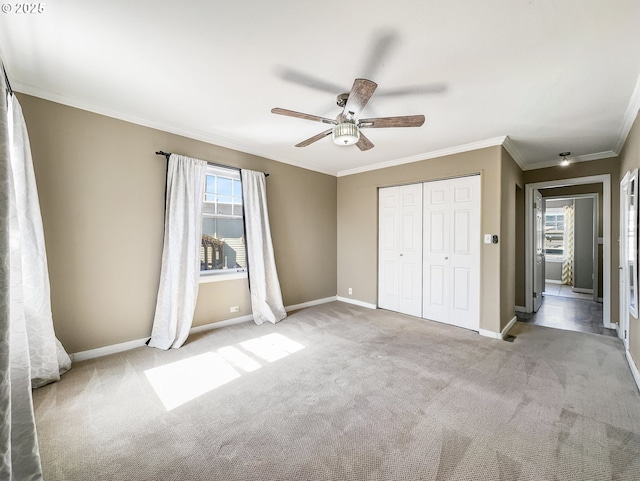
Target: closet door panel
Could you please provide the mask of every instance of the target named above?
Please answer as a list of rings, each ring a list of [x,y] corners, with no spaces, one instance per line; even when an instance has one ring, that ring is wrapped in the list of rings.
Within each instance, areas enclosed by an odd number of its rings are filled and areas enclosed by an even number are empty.
[[[379,189],[379,288],[378,303],[379,307],[421,317],[422,310],[422,184],[411,185]]]

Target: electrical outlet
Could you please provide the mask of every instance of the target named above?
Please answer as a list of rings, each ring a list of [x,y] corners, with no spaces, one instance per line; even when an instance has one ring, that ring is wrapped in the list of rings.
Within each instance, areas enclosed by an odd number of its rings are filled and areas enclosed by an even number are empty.
[[[230,307],[230,312],[232,313],[239,312],[239,306],[234,306]]]
[[[351,295],[352,295],[352,288],[348,288],[348,294]]]

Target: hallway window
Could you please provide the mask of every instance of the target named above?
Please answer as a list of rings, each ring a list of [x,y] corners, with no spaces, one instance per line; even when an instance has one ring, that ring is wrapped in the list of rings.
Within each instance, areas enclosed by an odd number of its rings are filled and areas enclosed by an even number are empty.
[[[545,213],[545,254],[549,260],[557,259],[562,261],[563,255],[564,233],[564,214],[562,208],[548,208]]]

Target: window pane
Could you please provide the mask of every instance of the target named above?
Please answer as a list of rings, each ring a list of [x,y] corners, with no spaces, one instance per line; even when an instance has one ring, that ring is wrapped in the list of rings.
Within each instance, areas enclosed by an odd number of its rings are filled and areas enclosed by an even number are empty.
[[[224,203],[219,200],[217,206],[217,214],[224,215],[230,215],[233,213],[232,208],[232,204],[230,203]]]
[[[217,189],[217,193],[220,195],[226,195],[231,196],[232,194],[232,179],[228,178],[220,177],[218,177]]]
[[[225,269],[230,268],[246,268],[246,257],[244,243],[244,229],[242,219],[234,218],[209,218],[205,217],[203,220],[203,233],[200,258],[201,260],[201,270]]]
[[[203,206],[203,214],[212,215],[216,214],[216,204],[213,202],[205,202]]]
[[[215,193],[215,179],[216,177],[212,175],[207,175],[206,177],[206,181],[205,192],[208,193]]]
[[[222,271],[226,269],[246,269],[246,258],[244,232],[244,224],[242,216],[242,197],[241,184],[236,171],[215,166],[209,166],[207,171],[203,209],[203,232],[200,249],[201,271]]]

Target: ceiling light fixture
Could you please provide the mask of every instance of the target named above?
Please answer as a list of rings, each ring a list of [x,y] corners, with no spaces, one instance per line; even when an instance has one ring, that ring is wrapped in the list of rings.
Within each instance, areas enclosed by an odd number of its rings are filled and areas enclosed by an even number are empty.
[[[568,166],[570,163],[570,161],[566,158],[572,153],[570,152],[563,152],[558,155],[563,158],[560,165],[564,167]]]
[[[333,142],[337,145],[353,145],[357,143],[360,138],[360,133],[357,125],[354,122],[347,121],[336,124],[332,133]]]

